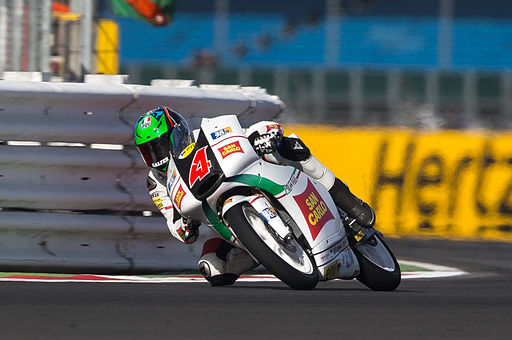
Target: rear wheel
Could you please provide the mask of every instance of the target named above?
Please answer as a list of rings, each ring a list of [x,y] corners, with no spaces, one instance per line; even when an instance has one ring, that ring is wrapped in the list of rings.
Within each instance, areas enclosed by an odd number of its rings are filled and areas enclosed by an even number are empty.
[[[359,242],[352,246],[360,265],[360,273],[356,279],[374,291],[391,291],[397,288],[401,281],[401,270],[395,257],[380,235],[375,233],[370,239],[364,242]]]
[[[318,278],[317,269],[314,260],[309,256],[295,239],[290,240],[285,243],[277,238],[271,230],[267,223],[263,220],[257,211],[249,203],[241,203],[234,206],[226,212],[225,217],[228,223],[242,243],[249,251],[264,267],[281,280],[294,289],[307,290],[313,289],[318,284]]]

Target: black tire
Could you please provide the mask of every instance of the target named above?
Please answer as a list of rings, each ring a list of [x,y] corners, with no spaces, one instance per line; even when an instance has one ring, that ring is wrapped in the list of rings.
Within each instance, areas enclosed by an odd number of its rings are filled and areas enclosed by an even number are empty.
[[[254,230],[244,213],[243,208],[244,205],[249,206],[248,208],[253,210],[256,215],[256,210],[247,203],[241,203],[234,206],[226,212],[225,217],[229,225],[234,231],[236,235],[241,241],[241,242],[262,265],[279,279],[291,287],[298,290],[312,290],[317,284],[319,279],[314,259],[307,255],[313,265],[313,272],[309,274],[304,273],[294,268],[274,253],[265,243]]]
[[[401,281],[401,271],[398,263],[394,255],[384,241],[380,235],[374,235],[384,246],[392,259],[394,266],[394,271],[389,271],[381,268],[373,263],[358,250],[357,246],[353,246],[352,248],[360,264],[360,273],[356,279],[371,289],[377,291],[393,291],[398,287]]]

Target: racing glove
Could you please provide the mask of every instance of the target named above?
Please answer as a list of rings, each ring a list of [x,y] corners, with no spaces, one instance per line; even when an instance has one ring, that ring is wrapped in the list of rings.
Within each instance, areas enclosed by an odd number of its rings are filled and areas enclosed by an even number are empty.
[[[282,135],[278,133],[277,128],[276,131],[272,130],[255,138],[254,141],[254,147],[256,152],[261,156],[272,153],[276,151],[280,144]]]
[[[199,222],[183,218],[182,219],[183,222],[181,226],[177,231],[178,235],[180,236],[184,243],[191,244],[198,240],[199,234],[199,230],[200,224]]]

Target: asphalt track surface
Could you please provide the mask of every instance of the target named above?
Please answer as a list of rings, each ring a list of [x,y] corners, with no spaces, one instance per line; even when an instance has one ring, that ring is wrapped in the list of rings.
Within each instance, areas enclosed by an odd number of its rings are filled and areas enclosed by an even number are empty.
[[[213,288],[205,283],[133,284],[125,283],[62,283],[0,282],[0,339],[283,339],[351,338],[360,339],[512,339],[512,244],[387,239],[399,259],[429,262],[457,267],[471,274],[452,278],[403,280],[398,290],[391,292],[372,292],[355,280],[320,283],[314,291],[293,291],[281,283],[266,282],[256,283],[239,283],[231,287]]]

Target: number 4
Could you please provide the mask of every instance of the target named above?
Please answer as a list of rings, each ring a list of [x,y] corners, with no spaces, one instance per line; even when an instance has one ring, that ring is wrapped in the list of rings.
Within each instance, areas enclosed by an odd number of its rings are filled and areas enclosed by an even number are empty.
[[[207,145],[197,151],[194,156],[190,169],[189,180],[190,188],[195,184],[198,179],[201,180],[209,173],[212,166],[211,162],[207,158],[206,151]]]

